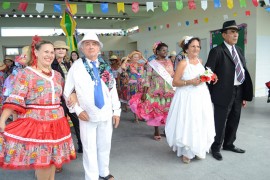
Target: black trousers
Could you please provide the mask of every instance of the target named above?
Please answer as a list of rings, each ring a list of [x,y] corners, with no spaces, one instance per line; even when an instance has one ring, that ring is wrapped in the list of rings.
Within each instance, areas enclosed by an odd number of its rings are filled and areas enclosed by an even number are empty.
[[[216,133],[215,140],[211,147],[211,150],[215,152],[219,152],[223,142],[223,147],[234,147],[234,144],[233,144],[236,139],[236,134],[238,127],[240,119],[242,104],[243,100],[242,97],[243,93],[243,89],[241,85],[239,86],[234,86],[233,93],[233,95],[230,102],[228,106],[222,106],[215,104],[214,105],[214,111],[215,127]]]
[[[80,135],[79,120],[76,114],[77,113],[70,113],[68,108],[67,108],[66,104],[64,100],[62,100],[62,104],[61,104],[64,110],[66,116],[68,115],[70,118],[73,124],[73,125],[75,132],[76,138],[77,136],[78,146],[80,148],[82,148],[82,144],[81,140]]]

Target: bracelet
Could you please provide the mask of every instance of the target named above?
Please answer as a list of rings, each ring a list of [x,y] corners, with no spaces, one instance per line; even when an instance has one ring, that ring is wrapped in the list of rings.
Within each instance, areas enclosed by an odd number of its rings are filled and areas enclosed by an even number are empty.
[[[187,84],[186,80],[185,82],[184,80],[184,86],[188,85]]]

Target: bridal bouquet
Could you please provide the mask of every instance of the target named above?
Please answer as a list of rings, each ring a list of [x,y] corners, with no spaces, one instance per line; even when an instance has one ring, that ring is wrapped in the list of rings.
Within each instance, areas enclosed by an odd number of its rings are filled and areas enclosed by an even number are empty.
[[[217,78],[216,74],[212,72],[212,70],[208,67],[206,67],[206,69],[204,73],[200,75],[200,78],[201,82],[206,82],[210,83],[211,81],[215,81]]]

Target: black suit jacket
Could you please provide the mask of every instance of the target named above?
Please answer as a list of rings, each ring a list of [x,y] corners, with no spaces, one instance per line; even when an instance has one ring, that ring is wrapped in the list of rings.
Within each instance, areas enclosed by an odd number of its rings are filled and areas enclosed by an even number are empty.
[[[209,89],[213,103],[216,104],[224,106],[228,106],[232,97],[233,90],[234,86],[235,66],[233,59],[229,50],[223,42],[222,44],[216,47],[211,49],[209,53],[208,59],[205,66],[210,67],[213,72],[217,74],[219,80],[218,81],[215,85],[211,84],[209,85]],[[253,87],[249,72],[247,70],[245,58],[242,51],[239,47],[235,46],[235,48],[237,52],[245,70],[245,79],[242,85],[240,86],[243,86],[243,100],[251,101],[253,97]]]

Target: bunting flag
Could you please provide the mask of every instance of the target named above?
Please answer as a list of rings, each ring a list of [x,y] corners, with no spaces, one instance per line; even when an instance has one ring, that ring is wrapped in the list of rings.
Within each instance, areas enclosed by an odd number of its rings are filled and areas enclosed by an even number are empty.
[[[234,6],[233,0],[227,0],[227,7],[230,9],[232,9]]]
[[[214,0],[214,8],[221,8],[221,5],[220,0]]]
[[[135,14],[136,13],[139,11],[139,3],[137,2],[132,2],[132,10]]]
[[[189,21],[187,21],[185,22],[186,26],[189,26],[190,22],[189,24]]]
[[[208,18],[204,18],[204,22],[207,23],[208,23],[209,19]]]
[[[163,29],[163,25],[160,25],[160,29]]]
[[[59,4],[54,4],[54,12],[61,13],[62,12],[61,7],[61,5]]]
[[[119,3],[117,3],[117,8],[119,14],[122,10],[123,14],[125,11],[125,7],[123,2]]]
[[[108,7],[108,3],[101,3],[100,6],[102,12],[104,13],[108,13],[108,9],[109,11]]]
[[[266,5],[270,5],[270,0],[264,0],[264,1]]]
[[[239,0],[240,2],[240,6],[241,8],[246,7],[246,0]]]
[[[75,20],[74,20],[73,16],[67,8],[64,12],[61,20],[60,25],[64,32],[65,32],[67,44],[70,48],[71,51],[76,50],[77,50],[77,43],[74,36],[74,33],[77,25]]]
[[[188,0],[188,6],[190,10],[195,10],[196,9],[196,5],[194,1],[195,0]]]
[[[39,14],[40,13],[44,11],[44,3],[36,3],[36,10]]]
[[[10,8],[10,2],[3,2],[2,4],[2,8],[5,10]]]
[[[93,4],[87,3],[86,6],[86,13],[89,14],[89,13],[93,14],[94,13]]]
[[[252,0],[253,5],[256,7],[258,7],[259,3],[258,4],[258,0]]]
[[[70,4],[70,12],[73,16],[74,15],[77,13],[77,4]]]
[[[154,30],[156,30],[156,26],[154,26]]]
[[[167,12],[169,8],[168,3],[167,1],[162,1],[162,10],[165,12]]]
[[[236,17],[238,15],[235,11],[235,13],[233,13],[233,16]]]
[[[20,10],[24,12],[26,12],[26,10],[28,6],[28,2],[20,2],[18,8],[18,10]]]
[[[252,13],[248,10],[245,12],[246,16],[250,16],[251,14]]]
[[[204,10],[206,10],[208,6],[208,4],[207,0],[201,0],[201,8]]]
[[[198,19],[195,19],[194,22],[194,24],[198,24]]]
[[[148,27],[148,31],[151,31],[151,27]]]
[[[183,8],[183,1],[181,0],[177,1],[176,2],[176,9],[178,10],[182,10]]]
[[[227,15],[223,15],[223,19],[226,20],[228,20],[228,15],[226,14]]]
[[[177,24],[179,28],[181,26],[181,22],[179,22]]]
[[[170,24],[166,24],[166,27],[169,28],[170,28]]]
[[[154,7],[153,2],[146,2],[147,9],[147,13],[150,9],[151,10],[154,12]]]

